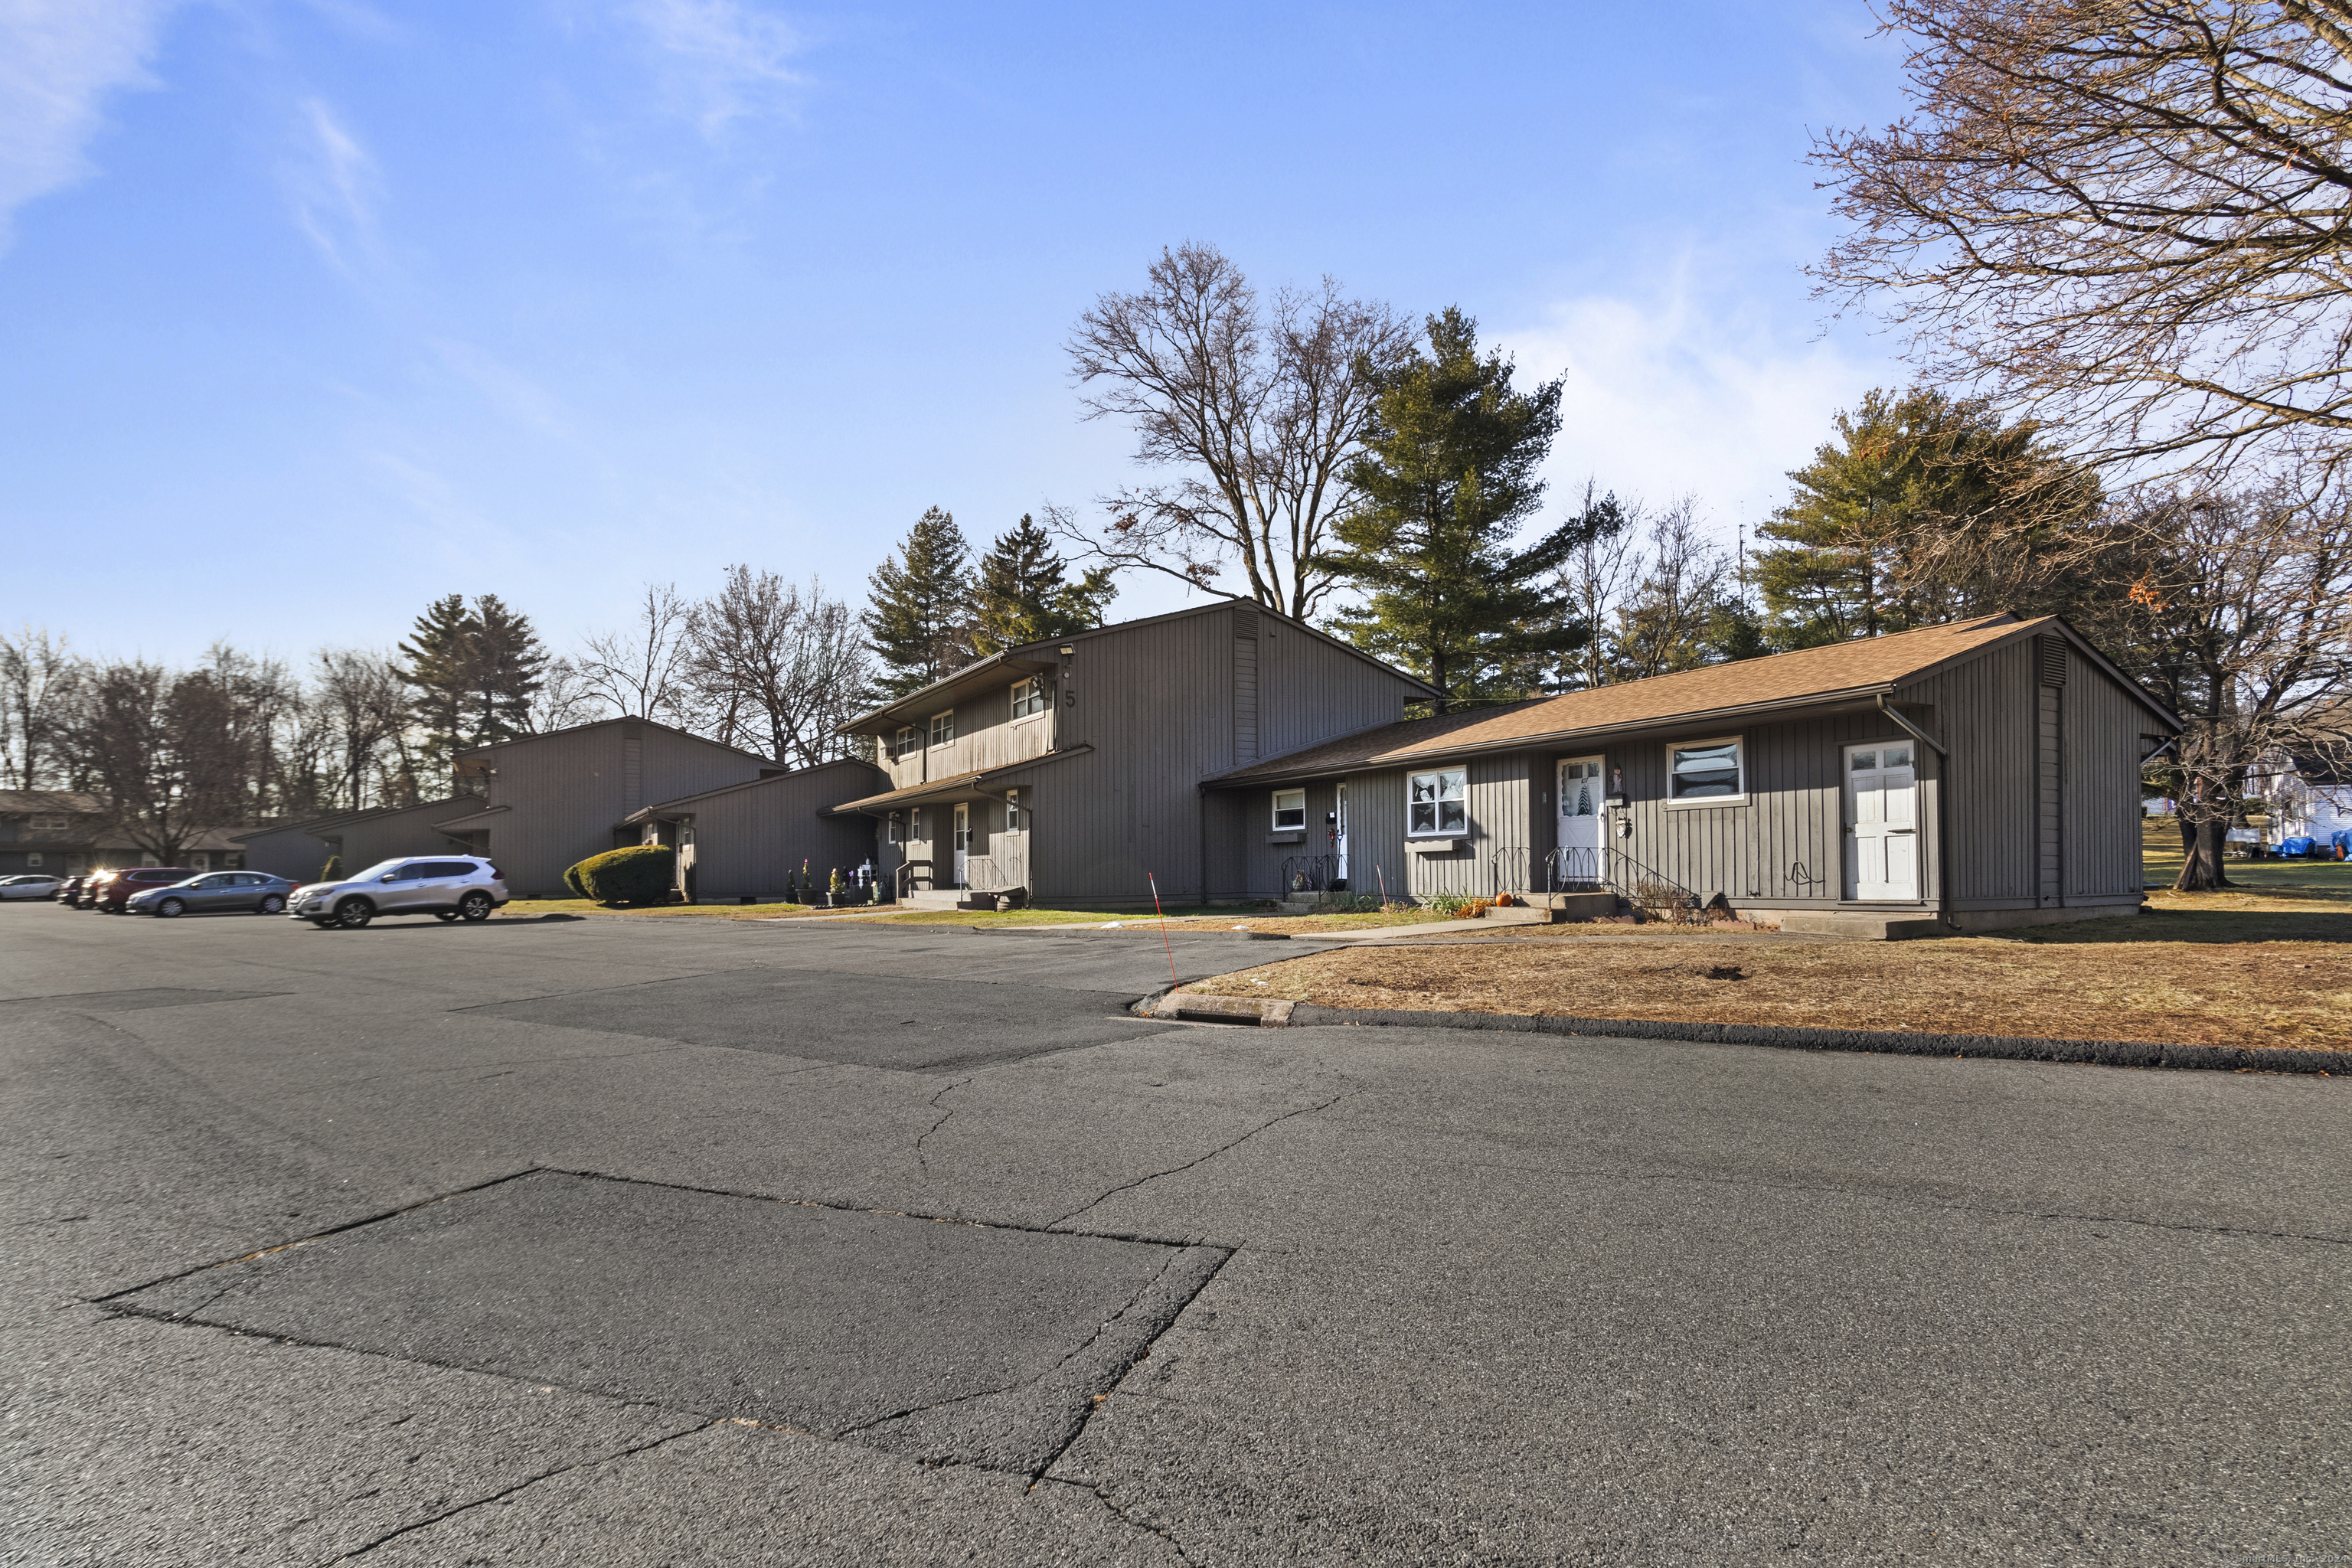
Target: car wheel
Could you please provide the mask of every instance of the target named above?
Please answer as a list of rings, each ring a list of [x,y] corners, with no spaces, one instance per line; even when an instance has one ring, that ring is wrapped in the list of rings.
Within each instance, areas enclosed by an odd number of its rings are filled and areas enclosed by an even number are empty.
[[[461,900],[458,912],[467,922],[478,922],[488,919],[493,910],[492,900],[488,894],[480,891],[473,891],[465,895]]]
[[[282,913],[285,908],[285,900],[281,897],[272,894],[265,897],[257,907],[257,912],[266,917]]]
[[[174,898],[158,901],[154,913],[160,918],[175,918],[184,913],[186,906],[184,900]]]
[[[362,929],[371,921],[376,911],[365,899],[352,898],[343,900],[335,907],[336,922],[342,928],[348,930]]]

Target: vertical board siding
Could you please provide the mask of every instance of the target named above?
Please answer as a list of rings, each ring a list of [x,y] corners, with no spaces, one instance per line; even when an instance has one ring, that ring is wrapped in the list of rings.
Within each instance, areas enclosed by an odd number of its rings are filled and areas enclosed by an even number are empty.
[[[2034,648],[2031,638],[2000,645],[1968,661],[1905,686],[1897,696],[1905,705],[1920,709],[1922,725],[1945,744],[1949,755],[1942,762],[1950,842],[1945,852],[1955,909],[2031,907],[2035,900],[2037,711]]]
[[[1233,755],[1236,767],[1253,763],[1258,759],[1258,639],[1254,636],[1234,637],[1233,643]]]
[[[2063,892],[2063,779],[2062,742],[2063,689],[2043,684],[2036,689],[2036,800],[2034,824],[2036,849],[2036,900],[2044,905],[2059,903]]]
[[[244,840],[245,868],[303,882],[318,879],[331,851],[326,840],[298,826],[289,826],[256,835]]]
[[[2089,659],[2074,659],[2065,697],[2062,760],[2065,787],[2062,836],[2065,852],[2063,892],[2068,900],[2138,900],[2145,888],[2141,837],[2140,736],[2158,731],[2160,723],[2126,690]]]
[[[478,796],[459,797],[379,814],[334,830],[346,875],[352,875],[371,865],[392,858],[447,853],[459,841],[436,830],[433,824],[460,817],[480,809],[485,803]],[[305,880],[317,875],[321,866],[314,864],[305,875]]]
[[[510,808],[476,838],[506,874],[507,886],[518,896],[568,896],[562,875],[572,864],[639,837],[622,823],[636,807],[625,804],[630,788],[621,721],[607,721],[501,744],[480,753],[494,770],[487,781],[490,805]],[[765,763],[757,756],[641,721],[635,788],[656,803],[755,778]]]
[[[847,875],[870,858],[881,868],[876,822],[865,817],[827,818],[818,813],[840,800],[877,793],[887,786],[880,769],[849,760],[801,770],[684,805],[679,811],[692,818],[695,838],[696,892],[708,899],[782,892],[788,874],[797,874],[804,859],[819,882],[836,866]],[[664,842],[677,842],[674,831],[664,833]]]

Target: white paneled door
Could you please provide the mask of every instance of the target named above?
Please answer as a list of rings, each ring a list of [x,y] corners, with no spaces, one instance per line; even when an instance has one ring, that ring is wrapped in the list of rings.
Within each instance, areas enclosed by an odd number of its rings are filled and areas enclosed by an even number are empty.
[[[1559,862],[1557,875],[1560,883],[1600,883],[1602,879],[1604,795],[1601,756],[1565,759],[1558,763],[1557,791]]]
[[[1341,780],[1336,787],[1332,837],[1336,866],[1335,881],[1338,885],[1350,887],[1349,879],[1348,802],[1348,785]]]
[[[1852,900],[1918,900],[1921,888],[1914,749],[1909,743],[1878,743],[1845,748],[1845,897]]]
[[[953,806],[953,858],[954,886],[961,889],[966,886],[967,866],[972,838],[970,819],[969,804],[959,803]]]

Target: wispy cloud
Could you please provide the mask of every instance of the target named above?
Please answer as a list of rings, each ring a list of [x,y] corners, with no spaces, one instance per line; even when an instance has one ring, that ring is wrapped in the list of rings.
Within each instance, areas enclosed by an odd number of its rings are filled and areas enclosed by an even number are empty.
[[[803,81],[788,62],[806,47],[799,33],[779,16],[743,0],[626,0],[623,12],[656,48],[657,75],[673,110],[691,120],[706,138],[718,140],[736,120],[788,109],[790,91]]]
[[[357,137],[325,101],[312,98],[302,102],[295,153],[285,170],[285,183],[298,226],[334,267],[357,279],[361,274],[374,270],[381,259],[376,218],[383,189],[375,163]]]
[[[102,122],[101,103],[109,92],[154,85],[148,69],[165,17],[178,0],[0,0],[0,248],[7,244],[9,219],[23,204],[93,173],[87,147]]]
[[[1522,382],[1563,377],[1562,428],[1549,467],[1556,501],[1564,501],[1590,478],[1622,497],[1659,501],[1692,494],[1727,538],[1740,518],[1752,526],[1786,499],[1786,470],[1801,466],[1831,434],[1830,416],[1876,384],[1900,384],[1906,373],[1892,362],[1824,340],[1807,341],[1801,325],[1780,320],[1759,302],[1702,290],[1685,269],[1646,296],[1592,293],[1563,300],[1532,326],[1496,334],[1517,359]]]

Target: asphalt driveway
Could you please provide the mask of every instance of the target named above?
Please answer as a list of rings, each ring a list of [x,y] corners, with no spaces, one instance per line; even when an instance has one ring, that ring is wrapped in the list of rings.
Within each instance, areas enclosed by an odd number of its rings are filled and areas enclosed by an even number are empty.
[[[2342,1305],[2352,1294],[2352,1174],[2343,1082],[1382,1028],[1252,1030],[1148,1023],[1123,1008],[1169,977],[1157,936],[665,920],[395,925],[324,934],[283,920],[128,921],[30,904],[0,905],[0,1184],[11,1241],[0,1278],[0,1562],[12,1563],[1379,1563],[2327,1562],[2352,1552]],[[1174,939],[1186,979],[1265,961],[1267,946],[1205,933]]]

